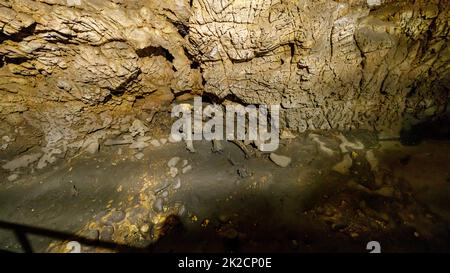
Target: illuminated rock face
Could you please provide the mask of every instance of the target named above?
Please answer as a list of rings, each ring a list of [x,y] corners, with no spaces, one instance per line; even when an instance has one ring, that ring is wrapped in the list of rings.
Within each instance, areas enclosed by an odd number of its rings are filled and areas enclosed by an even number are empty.
[[[2,134],[6,134],[19,124],[28,123],[43,133],[47,144],[65,141],[70,144],[89,137],[100,138],[105,130],[120,131],[133,120],[133,113],[157,110],[168,105],[178,96],[207,93],[219,98],[250,104],[282,104],[282,125],[300,131],[311,129],[343,129],[360,128],[394,133],[399,131],[405,118],[424,120],[448,112],[449,66],[450,51],[448,44],[450,15],[448,0],[434,1],[291,0],[180,0],[158,1],[118,0],[109,1],[87,0],[72,1],[62,0],[0,0],[0,114]]]
[[[413,113],[419,116],[424,115],[426,110],[433,106],[433,114],[445,111],[448,87],[449,51],[444,37],[448,37],[448,10],[443,1],[414,1],[394,1],[371,11],[370,7],[380,6],[382,1],[274,1],[267,0],[230,1],[196,0],[193,4],[190,22],[190,52],[202,62],[205,92],[214,94],[222,98],[229,96],[251,104],[281,104],[285,110],[286,125],[300,130],[313,129],[339,129],[362,128],[374,130],[399,130],[404,113]]]

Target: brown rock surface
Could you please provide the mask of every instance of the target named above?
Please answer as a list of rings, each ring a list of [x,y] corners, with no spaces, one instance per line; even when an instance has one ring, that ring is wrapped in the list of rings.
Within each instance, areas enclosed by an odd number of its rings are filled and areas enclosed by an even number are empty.
[[[158,1],[119,0],[109,1],[85,0],[0,0],[0,121],[0,135],[13,135],[17,126],[32,127],[42,132],[45,137],[42,145],[81,148],[86,141],[95,142],[109,134],[116,134],[133,121],[136,113],[155,110],[168,105],[177,97],[206,93],[221,99],[228,99],[248,104],[282,104],[283,125],[294,130],[321,129],[349,129],[356,128],[398,133],[407,118],[418,121],[432,118],[449,111],[449,6],[448,0],[385,1],[381,0],[313,0],[299,1],[277,0],[180,0]]]

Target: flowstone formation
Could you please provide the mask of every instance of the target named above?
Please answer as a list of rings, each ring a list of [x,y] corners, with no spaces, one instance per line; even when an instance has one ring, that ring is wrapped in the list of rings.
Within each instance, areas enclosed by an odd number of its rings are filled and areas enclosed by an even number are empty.
[[[282,126],[297,131],[320,129],[367,129],[395,136],[405,124],[431,120],[449,111],[449,0],[390,1],[322,0],[283,1],[279,0],[179,0],[157,1],[118,0],[108,1],[86,0],[75,1],[59,0],[0,0],[0,130],[2,159],[11,158],[34,147],[41,147],[44,158],[39,160],[42,167],[70,151],[96,152],[104,141],[125,134],[144,137],[155,113],[169,110],[171,103],[188,99],[195,95],[207,95],[220,102],[231,101],[246,104],[280,104],[282,108]]]

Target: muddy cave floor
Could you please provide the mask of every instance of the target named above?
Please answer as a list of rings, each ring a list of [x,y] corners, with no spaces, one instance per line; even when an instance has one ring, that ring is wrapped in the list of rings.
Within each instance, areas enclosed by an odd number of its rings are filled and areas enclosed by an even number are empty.
[[[241,149],[231,142],[223,143],[224,149],[219,153],[212,152],[211,142],[203,141],[195,142],[196,153],[189,152],[183,143],[167,143],[159,147],[145,147],[142,159],[135,158],[136,151],[123,146],[103,146],[96,155],[82,155],[69,159],[62,160],[42,170],[23,170],[16,182],[7,182],[8,172],[0,170],[0,249],[4,251],[21,252],[27,250],[27,243],[34,252],[68,252],[67,242],[75,239],[82,242],[82,252],[150,251],[154,252],[367,252],[366,245],[370,240],[380,241],[383,252],[450,251],[450,205],[450,142],[427,140],[415,146],[404,146],[398,141],[379,141],[367,132],[342,133],[338,132],[321,132],[314,134],[300,134],[294,139],[283,139],[277,154],[288,156],[292,161],[288,167],[279,167],[264,154],[247,159]],[[10,223],[22,225],[11,227]]]

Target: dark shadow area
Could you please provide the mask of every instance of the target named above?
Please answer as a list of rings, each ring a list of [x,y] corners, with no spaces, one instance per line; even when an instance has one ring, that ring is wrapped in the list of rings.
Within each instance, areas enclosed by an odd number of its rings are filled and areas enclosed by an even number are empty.
[[[13,35],[8,35],[1,33],[0,38],[0,42],[2,42],[6,40],[10,40],[15,42],[19,42],[23,41],[26,37],[33,35],[35,32],[37,24],[38,23],[34,23],[27,27],[22,29],[17,33]]]
[[[273,212],[255,211],[255,215],[269,218],[267,223],[259,220],[258,225],[253,225],[256,217],[247,219],[238,219],[239,226],[234,228],[228,227],[229,223],[220,223],[214,220],[209,226],[204,228],[190,229],[180,224],[173,228],[157,242],[147,248],[147,252],[160,253],[276,253],[346,253],[350,252],[357,253],[364,253],[367,242],[374,240],[382,242],[384,252],[448,252],[449,236],[430,241],[423,238],[414,237],[415,230],[412,226],[404,225],[397,221],[398,227],[384,231],[379,230],[369,234],[363,234],[357,238],[352,238],[340,232],[340,229],[351,227],[353,223],[350,219],[342,221],[331,228],[307,217],[280,218],[278,224],[273,224],[270,218],[274,217]],[[376,207],[371,200],[369,205]],[[436,236],[445,234],[445,230],[440,233]],[[293,223],[296,219],[298,223]]]
[[[172,24],[176,27],[179,34],[184,38],[189,34],[189,27],[182,23],[183,22],[172,21]]]
[[[406,126],[401,130],[400,135],[400,140],[403,145],[416,145],[420,144],[423,140],[427,139],[438,140],[450,140],[450,115],[444,115],[437,118],[420,122],[412,125]]]
[[[140,58],[148,57],[161,56],[165,58],[170,62],[173,62],[174,58],[174,56],[166,49],[160,46],[161,47],[156,47],[150,46],[145,48],[137,50],[136,53]]]

